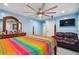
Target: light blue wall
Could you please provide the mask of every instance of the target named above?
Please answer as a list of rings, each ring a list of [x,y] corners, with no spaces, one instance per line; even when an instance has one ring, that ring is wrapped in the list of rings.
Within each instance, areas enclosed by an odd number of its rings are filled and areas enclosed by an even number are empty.
[[[33,18],[27,17],[17,14],[7,11],[1,9],[0,12],[0,19],[2,19],[4,15],[5,16],[13,16],[17,18],[18,20],[19,18],[19,20],[22,24],[22,31],[29,33],[27,34],[32,34],[32,28],[34,25],[35,29],[35,34],[40,34],[38,35],[42,34],[42,30],[43,26],[42,28],[42,22],[41,21],[37,21],[37,20]],[[73,14],[66,15],[62,16],[53,18],[56,20],[56,24],[57,32],[75,32],[76,33],[77,32],[78,22],[77,24],[78,18],[78,13],[75,13]],[[65,18],[75,18],[76,22],[76,26],[70,27],[60,27],[59,24],[60,20],[63,20]],[[0,22],[0,29],[1,29],[1,20]],[[0,31],[1,31],[1,30],[0,30]]]
[[[0,33],[2,30],[2,20],[0,20]]]
[[[78,16],[79,18],[79,14],[78,12]]]
[[[56,20],[56,26],[57,30],[55,31],[60,32],[72,32],[77,33],[78,22],[77,24],[78,20],[78,13],[75,13],[73,14],[66,15],[62,16],[53,18]],[[75,18],[75,26],[62,27],[60,27],[60,20],[64,20],[66,18],[67,19],[71,18]]]
[[[16,14],[15,13],[4,10],[0,9],[0,19],[2,19],[4,15],[5,16],[13,16],[17,18],[18,20],[19,18],[19,20],[22,24],[22,30],[23,32],[27,32],[27,34],[32,34],[32,28],[34,25],[35,29],[35,34],[41,35],[42,33],[42,22],[41,21],[37,21],[36,19],[28,17],[22,15]],[[1,22],[1,21],[0,20],[0,22]],[[0,27],[0,29],[1,29],[1,28]]]

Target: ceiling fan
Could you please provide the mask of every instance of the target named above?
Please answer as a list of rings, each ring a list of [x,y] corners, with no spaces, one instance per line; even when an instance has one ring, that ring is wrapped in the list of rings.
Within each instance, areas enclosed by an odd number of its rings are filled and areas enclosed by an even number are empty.
[[[29,5],[25,5],[28,7],[35,12],[25,12],[23,13],[28,13],[35,14],[33,15],[41,18],[45,16],[48,17],[52,17],[48,14],[55,14],[57,12],[49,12],[49,11],[54,9],[58,7],[57,5],[54,6],[50,8],[45,10],[44,7],[45,7],[45,3],[43,3],[40,9],[39,7],[38,10],[35,9]]]

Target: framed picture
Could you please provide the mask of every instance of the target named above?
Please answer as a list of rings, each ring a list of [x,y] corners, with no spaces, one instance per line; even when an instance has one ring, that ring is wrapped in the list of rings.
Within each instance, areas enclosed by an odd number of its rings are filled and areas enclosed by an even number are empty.
[[[13,29],[16,29],[17,27],[17,25],[15,24],[13,24]]]

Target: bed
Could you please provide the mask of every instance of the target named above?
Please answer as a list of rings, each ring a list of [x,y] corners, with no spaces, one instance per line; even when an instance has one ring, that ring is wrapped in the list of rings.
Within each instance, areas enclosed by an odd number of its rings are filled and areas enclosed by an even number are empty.
[[[55,47],[56,45],[56,43],[54,39],[55,38],[44,36],[30,35],[28,36],[30,37],[24,36],[16,37],[10,38],[0,39],[0,55],[52,55]]]
[[[22,28],[22,23],[17,19],[15,17],[9,16],[7,16],[3,18],[3,31],[4,32],[0,33],[0,55],[52,55],[52,54],[56,55],[57,49],[56,51],[57,44],[55,38],[56,37],[43,36],[39,35],[35,35],[34,32],[34,27],[33,30],[33,34],[29,35],[25,35],[27,34],[25,32],[21,32]],[[16,28],[14,32],[12,31],[9,32],[6,27],[6,20],[8,19],[12,19],[10,20],[15,19],[16,23],[16,27],[15,25]],[[19,27],[19,23],[21,26],[21,27]]]

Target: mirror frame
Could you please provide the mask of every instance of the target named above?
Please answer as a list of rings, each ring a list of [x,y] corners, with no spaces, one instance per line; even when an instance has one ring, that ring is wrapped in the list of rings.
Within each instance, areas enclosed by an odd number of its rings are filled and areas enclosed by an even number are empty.
[[[11,19],[16,21],[16,30],[18,33],[19,29],[19,24],[21,24],[20,30],[22,30],[22,23],[16,18],[12,16],[6,16],[4,17],[3,18],[3,32],[6,32],[7,31],[6,26],[6,20]]]

